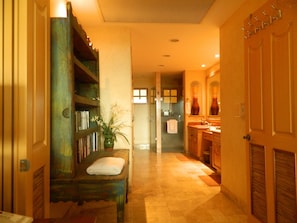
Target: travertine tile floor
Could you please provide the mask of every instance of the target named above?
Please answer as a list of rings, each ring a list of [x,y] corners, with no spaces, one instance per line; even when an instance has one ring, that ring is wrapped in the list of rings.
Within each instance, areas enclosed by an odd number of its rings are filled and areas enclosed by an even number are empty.
[[[157,154],[148,150],[134,150],[133,173],[132,185],[130,185],[130,191],[128,197],[128,202],[125,208],[125,223],[247,223],[247,216],[231,201],[222,194],[219,186],[207,186],[199,177],[199,175],[204,175],[206,166],[199,161],[191,159],[180,159],[184,156],[179,153],[167,153]],[[115,208],[109,208],[110,204],[103,206],[97,222],[112,223],[116,222]],[[67,213],[75,204],[69,202],[64,204],[59,203],[51,204],[51,213],[52,217],[58,217]]]

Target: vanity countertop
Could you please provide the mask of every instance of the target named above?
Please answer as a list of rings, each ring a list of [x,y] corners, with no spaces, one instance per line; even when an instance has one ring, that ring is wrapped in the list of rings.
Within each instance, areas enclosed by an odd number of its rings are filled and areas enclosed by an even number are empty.
[[[221,133],[221,130],[220,126],[211,126],[207,125],[195,124],[190,124],[192,125],[188,125],[188,127],[196,128],[200,130],[203,130],[211,132]]]
[[[209,126],[207,125],[195,124],[193,125],[188,125],[188,127],[196,128],[201,130],[205,130],[209,128]]]

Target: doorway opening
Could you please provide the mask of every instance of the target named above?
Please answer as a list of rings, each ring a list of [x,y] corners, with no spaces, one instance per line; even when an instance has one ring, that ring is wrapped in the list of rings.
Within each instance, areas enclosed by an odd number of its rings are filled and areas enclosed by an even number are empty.
[[[160,104],[161,108],[161,119],[156,119],[156,79],[155,75],[141,76],[133,78],[133,89],[147,88],[147,103],[134,103],[134,148],[139,149],[148,149],[156,153],[156,142],[157,138],[156,133],[156,128],[161,125],[161,148],[161,152],[184,152],[184,116],[183,81],[183,73],[178,73],[176,74],[161,74],[160,79],[161,84],[160,89],[161,100]],[[175,120],[170,123],[176,123],[171,127],[175,131],[169,131],[168,121]]]
[[[161,152],[184,152],[184,110],[183,87],[183,74],[161,74],[161,93],[162,97],[161,106]]]

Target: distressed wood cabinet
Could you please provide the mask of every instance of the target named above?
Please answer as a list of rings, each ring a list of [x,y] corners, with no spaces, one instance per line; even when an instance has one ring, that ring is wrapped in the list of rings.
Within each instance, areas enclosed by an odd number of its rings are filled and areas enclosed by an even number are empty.
[[[71,3],[67,2],[67,18],[52,18],[51,21],[51,188],[64,187],[68,187],[69,193],[74,189],[71,180],[76,174],[78,164],[93,151],[98,150],[99,141],[98,128],[95,123],[90,122],[90,118],[99,113],[99,64],[98,60],[99,54],[93,47],[87,35],[78,22],[76,18],[72,13]],[[62,178],[65,182],[61,183]]]

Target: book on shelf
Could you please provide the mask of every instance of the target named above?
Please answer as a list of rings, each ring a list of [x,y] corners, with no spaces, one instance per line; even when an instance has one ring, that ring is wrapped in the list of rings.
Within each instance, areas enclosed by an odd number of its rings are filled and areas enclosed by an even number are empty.
[[[98,151],[98,132],[93,132],[93,133],[84,137],[78,139],[77,142],[77,162],[79,163],[91,153],[91,152]]]
[[[76,132],[79,132],[77,131],[88,129],[90,126],[89,111],[75,111],[75,116],[76,124],[75,129],[76,127]]]

